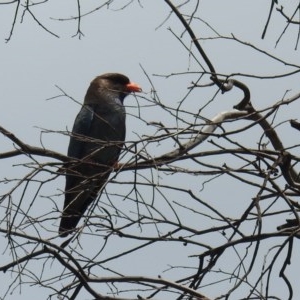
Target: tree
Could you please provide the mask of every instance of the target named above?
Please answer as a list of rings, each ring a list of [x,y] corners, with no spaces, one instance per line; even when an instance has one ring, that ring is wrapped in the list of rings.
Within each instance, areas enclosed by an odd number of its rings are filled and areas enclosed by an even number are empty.
[[[1,239],[4,255],[0,268],[7,283],[1,297],[7,299],[18,291],[32,293],[39,286],[48,298],[77,299],[295,299],[299,291],[296,274],[298,245],[299,219],[298,138],[299,124],[297,120],[299,97],[298,35],[292,32],[300,22],[295,17],[300,5],[284,5],[271,0],[261,15],[253,2],[247,8],[235,1],[235,12],[223,1],[212,1],[214,5],[198,1],[178,2],[166,0],[152,5],[169,11],[159,28],[170,25],[169,33],[185,51],[166,74],[149,74],[147,68],[141,68],[151,90],[136,99],[136,107],[127,107],[128,123],[132,122],[135,128],[127,139],[120,162],[99,199],[89,210],[77,233],[67,240],[62,240],[57,232],[62,207],[63,191],[56,187],[71,159],[50,147],[31,145],[3,126],[0,127],[4,143],[10,149],[1,151],[0,156],[5,171],[1,179]],[[77,16],[68,19],[77,22],[77,37],[83,37],[82,23],[106,8],[129,14],[131,6],[139,4],[144,11],[149,3],[145,1],[125,1],[121,4],[111,0],[92,8],[77,0]],[[17,29],[20,15],[24,21],[28,15],[44,30],[54,36],[60,36],[39,16],[37,8],[49,5],[48,1],[37,3],[10,1],[7,5],[15,5],[13,21],[7,41],[11,42]],[[258,25],[264,39],[260,41],[258,35],[255,43],[234,33],[230,35],[220,33],[220,22],[233,20],[232,26],[238,33],[249,14],[249,33]],[[54,136],[64,135],[66,143],[69,131],[56,131],[51,128],[40,132],[53,132]],[[64,89],[59,88],[59,97],[75,101]],[[161,84],[165,81],[178,92],[176,100],[172,91]],[[283,30],[274,41],[277,48],[273,49],[274,30]],[[13,166],[17,166],[17,172],[7,176]],[[294,37],[296,41],[296,49],[290,49]],[[256,23],[254,12],[263,19]]]

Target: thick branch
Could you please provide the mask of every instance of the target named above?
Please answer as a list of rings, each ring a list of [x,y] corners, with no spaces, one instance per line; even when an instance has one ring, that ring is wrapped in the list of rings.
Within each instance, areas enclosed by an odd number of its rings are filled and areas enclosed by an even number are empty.
[[[70,158],[64,155],[57,152],[46,149],[28,145],[28,144],[24,143],[12,133],[8,131],[0,125],[0,131],[3,135],[7,137],[17,145],[21,148],[19,149],[3,153],[0,153],[0,159],[12,157],[25,154],[28,155],[33,154],[31,155],[36,155],[53,158],[65,162],[70,161]]]

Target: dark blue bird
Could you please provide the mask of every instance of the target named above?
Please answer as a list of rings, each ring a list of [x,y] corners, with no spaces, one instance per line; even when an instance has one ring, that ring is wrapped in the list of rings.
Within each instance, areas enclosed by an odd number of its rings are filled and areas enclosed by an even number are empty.
[[[92,81],[87,91],[82,108],[76,118],[73,128],[68,150],[68,156],[75,159],[73,163],[68,168],[66,173],[65,201],[59,231],[60,236],[64,237],[73,231],[89,205],[94,201],[106,182],[117,161],[125,139],[125,109],[123,105],[124,98],[131,92],[140,92],[141,88],[137,84],[133,83],[124,75],[115,73],[108,73],[97,77]]]

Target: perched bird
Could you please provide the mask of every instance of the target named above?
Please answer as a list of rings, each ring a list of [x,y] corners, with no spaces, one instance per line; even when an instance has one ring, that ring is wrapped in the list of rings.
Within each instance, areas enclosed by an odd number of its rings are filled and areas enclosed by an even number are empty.
[[[130,81],[126,76],[116,73],[108,73],[97,77],[91,82],[84,99],[84,103],[80,111],[75,120],[70,140],[68,151],[68,156],[74,158],[74,162],[66,169],[66,179],[64,208],[59,229],[60,236],[64,237],[73,231],[87,208],[95,199],[107,180],[114,166],[117,162],[119,155],[125,139],[125,109],[123,105],[124,98],[131,92],[141,92],[141,88],[136,84]]]

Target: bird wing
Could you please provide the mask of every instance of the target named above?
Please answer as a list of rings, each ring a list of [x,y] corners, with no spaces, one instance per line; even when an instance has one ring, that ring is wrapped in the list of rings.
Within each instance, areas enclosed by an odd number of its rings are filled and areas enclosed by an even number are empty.
[[[66,188],[64,209],[59,231],[61,236],[66,236],[76,226],[84,212],[97,196],[99,191],[108,179],[112,167],[117,160],[122,147],[122,143],[107,145],[105,141],[120,142],[124,141],[125,137],[125,114],[123,110],[116,114],[115,110],[111,111],[102,106],[85,105],[81,110],[77,116],[74,125],[68,151],[68,156],[83,160],[74,163],[67,171],[66,180]],[[97,153],[90,156],[95,149]]]
[[[64,208],[59,231],[62,236],[66,236],[69,230],[76,226],[80,218],[80,212],[84,212],[85,208],[81,208],[84,204],[83,201],[86,196],[82,194],[80,197],[75,198],[74,196],[79,193],[79,190],[84,190],[84,185],[80,184],[84,179],[81,175],[83,166],[80,162],[76,162],[71,166],[69,167],[66,173],[66,188]],[[94,110],[92,106],[84,105],[81,109],[76,118],[73,127],[68,150],[68,156],[78,159],[82,159],[87,155],[86,150],[86,139],[90,133],[94,117]]]
[[[90,131],[94,116],[94,111],[93,107],[86,105],[82,107],[75,120],[72,132],[72,137],[71,135],[68,151],[68,156],[80,159],[84,157],[85,155],[84,151],[85,147],[85,145],[84,136],[88,136]]]

